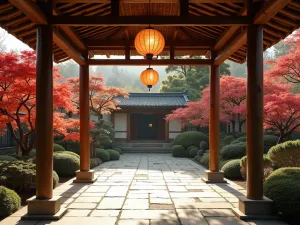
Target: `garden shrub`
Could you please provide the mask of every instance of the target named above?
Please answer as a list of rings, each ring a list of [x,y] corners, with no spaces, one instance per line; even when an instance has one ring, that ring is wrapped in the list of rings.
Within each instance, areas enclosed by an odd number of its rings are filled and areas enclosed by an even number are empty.
[[[244,132],[236,132],[235,135],[236,138],[245,137],[246,137],[246,133]]]
[[[79,156],[80,154],[80,142],[67,141],[61,140],[62,141],[57,141],[57,145],[58,144],[64,147],[64,149],[68,149],[66,150],[71,151],[77,153]]]
[[[0,186],[0,217],[6,217],[12,214],[18,210],[20,208],[21,204],[21,199],[19,195],[14,191],[7,188],[3,186]]]
[[[221,170],[224,172],[224,176],[227,178],[232,179],[240,179],[241,177],[240,169],[241,169],[240,165],[240,161],[239,159],[235,159],[228,162],[223,166]]]
[[[200,149],[207,150],[208,150],[208,146],[207,142],[203,141],[201,141],[200,144]]]
[[[219,165],[219,169],[221,169],[227,162],[232,161],[232,159],[226,160],[225,160],[221,158],[220,157]]]
[[[283,215],[290,216],[299,216],[300,212],[300,168],[294,167],[290,167],[288,168],[281,168],[275,171],[268,177],[264,183],[264,195],[273,200],[279,212],[283,213]]]
[[[264,152],[267,153],[271,147],[275,146],[276,144],[277,146],[278,139],[279,138],[275,135],[268,134],[264,134]]]
[[[118,151],[121,156],[123,153],[122,149],[118,147],[115,147],[112,149]]]
[[[263,155],[263,162],[264,168],[267,168],[271,166],[272,165],[272,161],[269,159],[267,155]],[[241,168],[246,168],[247,164],[247,156],[245,156],[240,159],[240,164]]]
[[[90,158],[90,167],[91,169],[100,165],[101,163],[102,165],[102,163],[101,159],[97,158]]]
[[[110,157],[110,160],[119,160],[120,156],[120,153],[118,151],[111,149],[107,149],[105,150],[109,153]]]
[[[232,143],[235,139],[234,136],[230,135],[225,137],[224,136],[223,143],[224,141],[224,145],[228,145]]]
[[[223,147],[220,152],[221,157],[226,160],[227,159],[239,159],[246,155],[246,144],[245,142],[241,142],[239,143],[232,143]]]
[[[208,153],[204,153],[204,154],[201,158],[199,162],[201,165],[207,168],[209,168],[209,154]]]
[[[198,155],[197,154],[197,153],[199,149],[200,148],[195,147],[191,148],[191,150],[189,152],[189,156],[193,158]]]
[[[80,155],[77,154],[77,153],[70,151],[65,151],[61,153],[66,154],[67,154],[75,157],[79,159],[80,159]],[[60,153],[60,152],[59,151],[59,153]]]
[[[268,156],[275,165],[277,167],[300,167],[300,140],[296,140],[294,141],[288,141],[278,145],[274,146],[269,150],[268,155]]]
[[[102,162],[105,162],[110,161],[110,156],[109,152],[106,151],[106,150],[98,148],[95,149],[96,157],[97,158],[101,159]]]
[[[0,155],[0,161],[17,161],[17,159],[11,156],[5,155]]]
[[[76,171],[79,170],[80,166],[80,162],[79,158],[73,155],[62,153],[55,153],[53,156],[53,165],[54,171],[56,171],[59,176],[67,177],[72,176],[74,176]]]
[[[199,155],[195,156],[194,159],[193,157],[194,161],[199,162],[201,158],[201,156],[197,156]]]
[[[203,156],[203,155],[205,151],[202,149],[201,149],[197,151],[197,156],[201,156],[199,157]]]
[[[190,146],[187,148],[186,149],[188,156],[191,150],[192,149],[196,146]]]
[[[189,155],[187,150],[185,150],[185,148],[183,146],[179,145],[174,145],[172,148],[172,156],[175,157],[188,157]]]
[[[62,146],[58,144],[54,143],[53,146],[53,151],[56,152],[60,152],[65,151],[65,148]]]
[[[174,145],[180,145],[184,147],[184,148],[188,148],[190,146],[199,146],[201,141],[209,142],[208,141],[208,136],[203,133],[195,131],[188,131],[186,132],[181,133],[174,139],[173,144]]]
[[[23,189],[24,190],[30,190],[35,189],[36,165],[34,164],[29,162],[19,161],[7,162],[9,161],[0,161],[0,185],[2,185],[15,190],[19,191]],[[55,188],[58,182],[58,178],[57,174],[53,171],[53,188]]]
[[[32,149],[29,154],[30,157],[35,157],[36,155],[36,149]]]

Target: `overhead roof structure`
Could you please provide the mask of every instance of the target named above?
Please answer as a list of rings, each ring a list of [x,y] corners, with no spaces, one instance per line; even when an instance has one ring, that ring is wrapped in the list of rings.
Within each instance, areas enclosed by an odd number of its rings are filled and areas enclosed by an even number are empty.
[[[176,108],[185,106],[185,104],[189,101],[187,92],[174,92],[172,93],[129,93],[129,98],[125,98],[121,96],[120,96],[116,98],[120,101],[117,105],[122,108],[135,107],[143,108],[156,107],[169,107]]]
[[[204,56],[209,58],[212,51],[216,52],[215,64],[220,64],[226,59],[241,63],[245,62],[247,48],[246,44],[247,24],[251,21],[247,14],[246,0],[150,0],[150,20],[148,16],[148,0],[53,0],[53,15],[47,16],[39,9],[34,0],[1,0],[0,5],[0,26],[32,48],[36,48],[36,25],[50,23],[55,25],[53,49],[56,64],[73,58],[79,64],[85,63],[81,53],[87,50],[90,58],[96,55],[126,55],[127,59],[137,54],[133,46],[133,41],[137,33],[149,24],[163,34],[166,40],[166,47],[161,55],[173,58],[177,56]],[[296,0],[269,0],[253,20],[254,24],[264,24],[264,49],[268,48],[287,36],[300,26],[300,3]],[[90,65],[100,63],[91,58]],[[121,61],[113,62],[122,65]]]

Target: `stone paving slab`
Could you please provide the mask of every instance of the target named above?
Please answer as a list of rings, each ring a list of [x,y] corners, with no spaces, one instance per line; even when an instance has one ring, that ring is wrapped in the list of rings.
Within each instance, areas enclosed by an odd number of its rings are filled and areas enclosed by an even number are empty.
[[[27,206],[0,222],[0,225],[96,225],[102,224],[107,225],[288,225],[280,221],[254,221],[244,222],[235,217],[231,210],[237,206],[237,197],[246,193],[245,189],[230,181],[226,184],[206,184],[202,180],[206,169],[187,158],[174,158],[169,154],[143,154],[135,153],[122,155],[119,161],[112,161],[104,163],[94,169],[98,180],[92,184],[74,184],[72,179],[61,185],[54,190],[54,194],[62,196],[62,206],[68,208],[66,215],[58,221],[21,221],[20,217],[27,213]]]

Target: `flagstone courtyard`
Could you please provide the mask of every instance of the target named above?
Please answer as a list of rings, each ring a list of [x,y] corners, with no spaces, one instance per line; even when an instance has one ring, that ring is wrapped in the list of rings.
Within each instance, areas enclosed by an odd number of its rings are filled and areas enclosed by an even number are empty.
[[[184,158],[174,158],[169,154],[135,154],[123,154],[119,161],[113,161],[107,162],[95,168],[97,180],[92,184],[73,184],[72,179],[53,190],[55,195],[63,196],[63,207],[69,209],[62,219],[55,221],[20,220],[20,217],[27,213],[27,207],[23,208],[0,223],[2,225],[44,225],[48,224],[59,225],[63,224],[80,225],[84,224],[95,225],[181,225],[286,225],[282,221],[254,221],[244,222],[235,217],[231,210],[237,206],[237,196],[245,194],[245,189],[230,181],[226,184],[206,184],[201,179],[204,175],[204,168],[191,160]]]

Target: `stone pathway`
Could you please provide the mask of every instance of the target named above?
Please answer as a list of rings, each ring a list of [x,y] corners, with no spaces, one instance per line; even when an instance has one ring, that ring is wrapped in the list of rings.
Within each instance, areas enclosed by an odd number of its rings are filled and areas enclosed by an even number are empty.
[[[245,194],[245,190],[231,181],[227,184],[205,184],[201,179],[204,174],[204,168],[189,159],[174,158],[169,154],[123,154],[119,161],[113,161],[105,163],[96,168],[97,181],[93,184],[73,184],[71,180],[55,189],[53,194],[63,196],[63,207],[69,208],[67,214],[58,221],[20,221],[20,217],[27,211],[25,207],[0,223],[2,225],[80,225],[201,225],[287,225],[280,221],[260,221],[244,222],[235,217],[231,210],[233,207],[237,207],[237,196]]]

